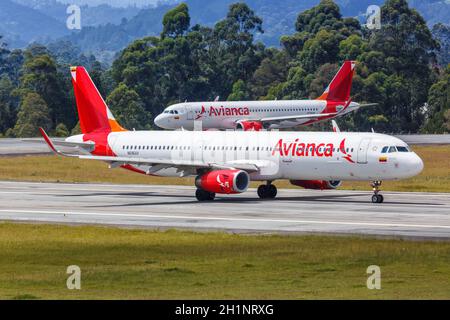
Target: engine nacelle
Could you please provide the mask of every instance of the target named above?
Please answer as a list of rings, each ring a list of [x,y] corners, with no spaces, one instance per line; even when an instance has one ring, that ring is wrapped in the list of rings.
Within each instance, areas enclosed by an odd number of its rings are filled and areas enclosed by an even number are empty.
[[[233,194],[245,192],[247,190],[250,183],[250,178],[247,172],[240,170],[218,170],[209,172],[197,177],[195,181],[195,185],[199,188],[209,192],[223,194]]]
[[[314,180],[290,180],[290,183],[294,185],[302,187],[306,189],[326,190],[329,189],[336,189],[341,185],[341,181],[334,181]]]
[[[260,122],[256,121],[241,121],[236,124],[236,128],[237,130],[250,131],[260,131],[263,129],[263,125]]]

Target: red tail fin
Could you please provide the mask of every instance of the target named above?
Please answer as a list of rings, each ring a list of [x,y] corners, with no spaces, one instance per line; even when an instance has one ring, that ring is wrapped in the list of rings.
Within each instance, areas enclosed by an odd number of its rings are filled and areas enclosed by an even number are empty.
[[[355,61],[345,61],[324,92],[317,100],[340,101],[347,101],[350,99],[350,95],[352,84],[352,80],[354,72],[355,65]]]
[[[80,126],[82,133],[90,133],[96,131],[126,131],[117,122],[107,106],[89,75],[84,67],[72,67],[71,70],[72,79],[80,122]]]

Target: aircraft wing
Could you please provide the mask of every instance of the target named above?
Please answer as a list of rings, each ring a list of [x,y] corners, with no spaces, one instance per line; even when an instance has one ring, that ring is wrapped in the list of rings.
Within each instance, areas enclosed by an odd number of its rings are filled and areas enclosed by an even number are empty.
[[[298,115],[284,116],[263,118],[259,120],[262,122],[276,122],[293,120],[302,119],[316,119],[318,118],[332,116],[337,115],[337,113],[321,113],[323,114],[318,114]]]
[[[110,163],[112,168],[128,164],[140,165],[157,166],[159,170],[167,168],[180,168],[178,169],[187,168],[210,169],[218,170],[227,169],[236,169],[251,172],[259,171],[259,169],[256,164],[248,163],[229,164],[223,163],[210,163],[201,161],[189,160],[174,160],[158,159],[146,158],[124,157],[101,156],[78,155],[79,159],[104,161]]]
[[[85,142],[72,142],[57,140],[52,140],[53,145],[57,146],[70,147],[77,147],[90,151],[94,150],[95,146],[95,143],[91,141]],[[40,143],[46,143],[46,141],[39,140],[35,139],[23,139],[21,140],[25,142]]]
[[[41,134],[48,145],[51,151],[58,155],[69,157],[74,157],[87,160],[95,160],[107,162],[110,164],[110,168],[114,168],[129,164],[136,165],[145,165],[150,166],[149,173],[155,173],[160,170],[168,168],[176,168],[181,170],[190,169],[209,169],[213,170],[234,169],[243,170],[249,172],[256,172],[260,170],[258,163],[249,162],[229,163],[231,164],[223,163],[210,163],[202,161],[176,159],[174,160],[160,159],[129,157],[99,156],[91,155],[87,155],[71,154],[62,152],[56,148],[53,142],[42,128],[39,128]]]

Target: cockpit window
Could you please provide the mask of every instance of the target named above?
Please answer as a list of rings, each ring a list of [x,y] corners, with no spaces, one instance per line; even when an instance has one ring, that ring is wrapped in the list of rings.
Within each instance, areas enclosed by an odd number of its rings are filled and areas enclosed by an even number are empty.
[[[405,146],[384,146],[382,149],[381,153],[386,153],[403,152],[410,152],[410,151],[409,147]]]
[[[396,147],[398,152],[408,152],[410,151],[408,147],[402,146],[398,146]]]

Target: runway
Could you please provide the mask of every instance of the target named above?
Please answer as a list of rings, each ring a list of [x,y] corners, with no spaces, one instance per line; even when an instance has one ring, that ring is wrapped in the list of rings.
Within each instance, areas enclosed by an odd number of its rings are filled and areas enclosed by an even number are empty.
[[[198,203],[194,196],[195,188],[177,186],[71,184],[0,182],[0,220],[73,224],[97,224],[127,227],[162,228],[175,228],[195,230],[219,230],[242,233],[301,233],[369,235],[423,239],[437,239],[448,240],[450,236],[450,194],[384,192],[385,204],[371,204],[370,199],[371,192],[329,190],[319,191],[298,189],[280,190],[276,200],[260,200],[253,189],[243,194],[230,196],[218,196],[215,201]]]

